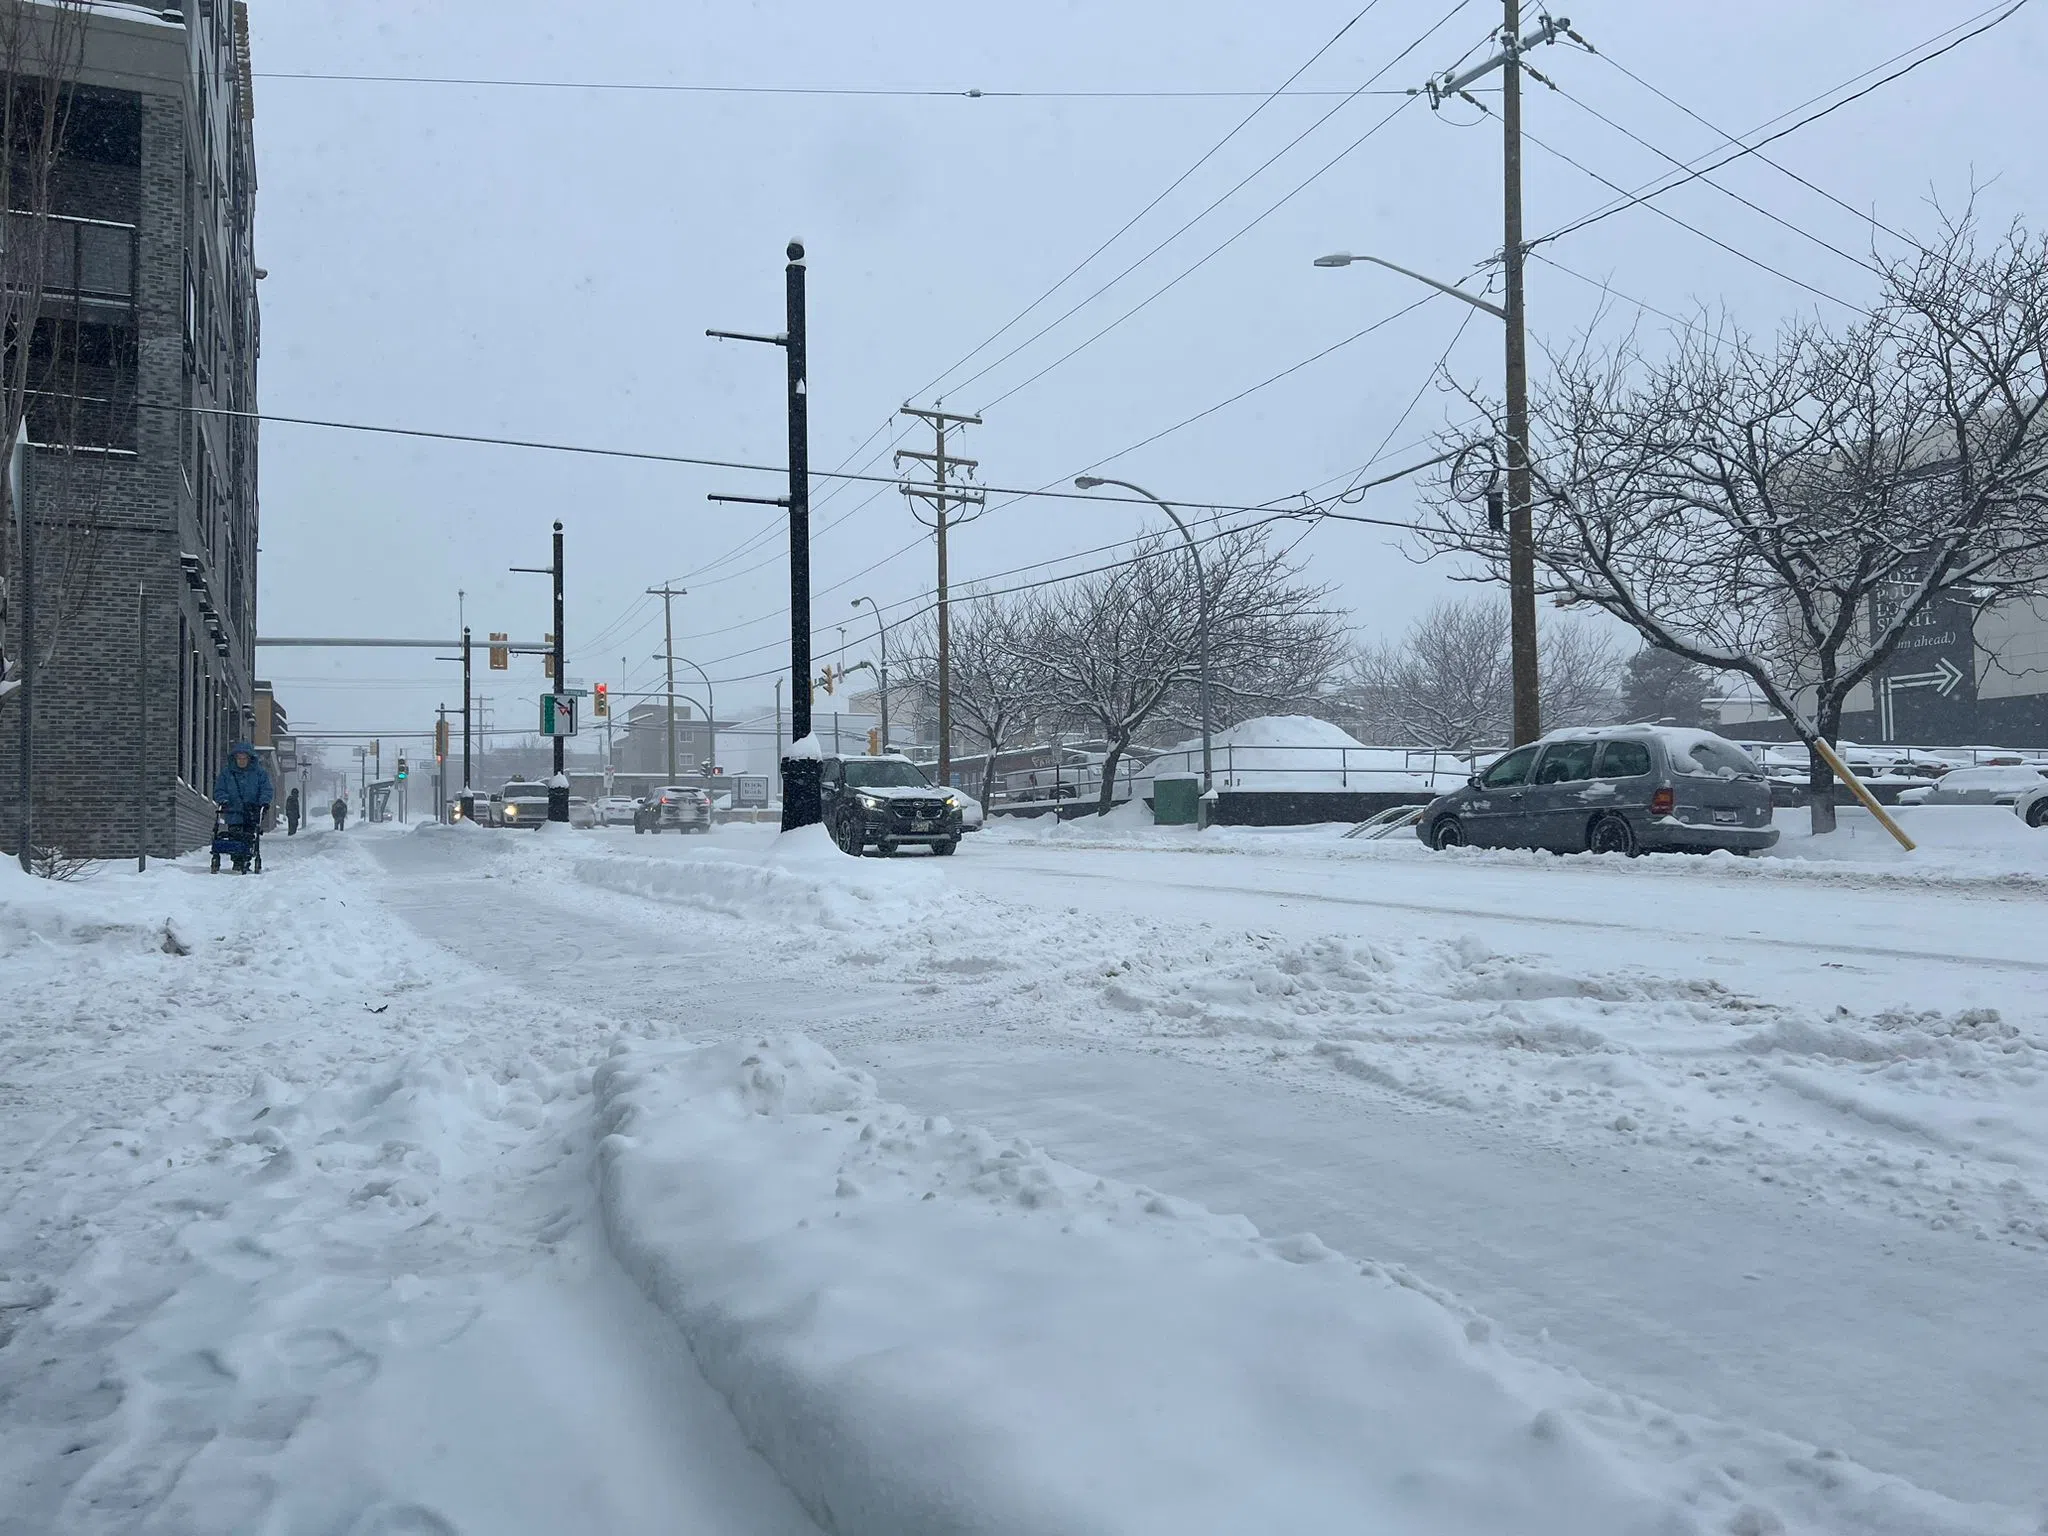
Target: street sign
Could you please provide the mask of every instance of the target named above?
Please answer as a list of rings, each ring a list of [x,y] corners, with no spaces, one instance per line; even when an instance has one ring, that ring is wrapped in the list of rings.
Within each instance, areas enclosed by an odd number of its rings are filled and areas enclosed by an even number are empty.
[[[1878,739],[1887,742],[1931,743],[1982,739],[1976,727],[1976,682],[1975,607],[1955,598],[1939,597],[1925,604],[1904,627],[1880,677],[1872,680]],[[1872,601],[1873,634],[1896,614],[1899,605],[1916,594],[1921,573],[1908,570]]]
[[[540,701],[540,734],[550,737],[566,737],[576,735],[576,699],[567,695],[550,693],[542,695]]]
[[[733,804],[737,807],[765,807],[769,802],[769,778],[764,775],[738,775],[733,778],[734,796]]]

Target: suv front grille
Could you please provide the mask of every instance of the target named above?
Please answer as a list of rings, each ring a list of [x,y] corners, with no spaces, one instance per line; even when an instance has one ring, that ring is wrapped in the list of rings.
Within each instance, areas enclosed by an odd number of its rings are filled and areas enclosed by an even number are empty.
[[[892,802],[891,810],[896,818],[904,820],[937,820],[945,814],[947,807],[942,800],[899,800]]]

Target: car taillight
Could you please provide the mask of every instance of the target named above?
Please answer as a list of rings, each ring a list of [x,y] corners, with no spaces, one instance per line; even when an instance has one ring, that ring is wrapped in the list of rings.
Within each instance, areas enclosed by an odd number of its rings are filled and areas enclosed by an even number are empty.
[[[671,803],[669,797],[663,796],[659,802],[663,805],[667,805]]]
[[[1669,786],[1657,789],[1653,794],[1650,804],[1651,813],[1656,816],[1670,816],[1675,808],[1675,791]]]

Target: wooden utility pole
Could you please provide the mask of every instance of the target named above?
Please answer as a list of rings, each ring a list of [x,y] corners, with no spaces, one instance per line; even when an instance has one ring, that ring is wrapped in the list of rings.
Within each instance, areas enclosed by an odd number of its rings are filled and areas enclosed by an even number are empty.
[[[938,779],[941,786],[950,784],[951,720],[948,537],[950,506],[980,508],[984,503],[982,491],[954,486],[950,477],[956,472],[973,472],[979,462],[950,455],[947,445],[948,426],[981,425],[980,417],[947,412],[937,408],[920,408],[904,405],[899,414],[918,417],[934,429],[934,451],[898,450],[894,456],[897,463],[907,458],[928,466],[932,478],[928,484],[907,483],[899,487],[904,495],[927,504],[932,510],[929,524],[935,531],[937,561],[936,596],[938,743]]]
[[[1506,441],[1512,677],[1513,743],[1520,745],[1541,736],[1528,422],[1528,392],[1524,290],[1525,245],[1523,240],[1520,27],[1520,0],[1504,0],[1502,101],[1504,228]]]
[[[666,767],[667,781],[672,784],[677,779],[677,751],[676,747],[673,633],[672,620],[672,601],[675,596],[688,594],[686,589],[676,589],[665,582],[661,587],[647,589],[648,594],[663,597],[664,606],[665,640],[663,657],[666,667]]]
[[[1433,108],[1452,95],[1487,110],[1467,88],[1496,69],[1502,72],[1503,180],[1503,267],[1504,285],[1508,567],[1511,627],[1513,742],[1521,745],[1541,735],[1529,431],[1524,286],[1526,247],[1523,235],[1521,81],[1524,73],[1543,79],[1522,58],[1530,48],[1555,43],[1561,35],[1590,48],[1564,18],[1544,15],[1526,36],[1521,33],[1521,0],[1504,0],[1499,51],[1482,63],[1429,80],[1425,87]]]

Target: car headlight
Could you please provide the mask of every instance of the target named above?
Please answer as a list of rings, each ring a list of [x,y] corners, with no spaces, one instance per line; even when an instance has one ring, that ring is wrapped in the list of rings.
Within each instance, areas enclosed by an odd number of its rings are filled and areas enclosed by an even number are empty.
[[[944,796],[945,804],[954,809],[963,809],[963,801],[957,794],[949,792]]]
[[[858,802],[866,809],[877,811],[885,809],[887,803],[883,798],[861,792],[857,797]]]
[[[504,809],[504,815],[509,818],[516,818],[518,814],[517,806],[507,806]]]

